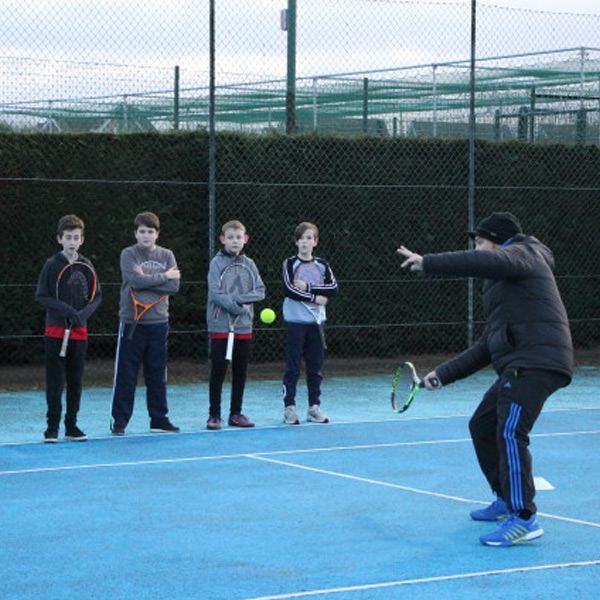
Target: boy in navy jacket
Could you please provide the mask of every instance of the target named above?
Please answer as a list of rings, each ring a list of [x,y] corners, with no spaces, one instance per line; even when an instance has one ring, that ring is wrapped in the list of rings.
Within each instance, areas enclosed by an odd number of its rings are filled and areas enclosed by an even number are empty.
[[[102,296],[99,281],[96,279],[93,301],[79,311],[69,304],[57,298],[57,279],[66,267],[76,262],[85,263],[93,273],[93,264],[78,252],[84,241],[85,223],[78,217],[72,214],[63,216],[59,221],[57,231],[57,241],[62,246],[62,250],[47,260],[39,276],[36,292],[36,300],[46,308],[45,332],[44,339],[46,370],[47,427],[43,437],[46,443],[57,443],[62,410],[61,398],[66,381],[65,439],[75,441],[85,441],[88,437],[77,425],[88,340],[87,320],[100,305]],[[66,355],[61,358],[60,353],[68,321],[70,330]]]

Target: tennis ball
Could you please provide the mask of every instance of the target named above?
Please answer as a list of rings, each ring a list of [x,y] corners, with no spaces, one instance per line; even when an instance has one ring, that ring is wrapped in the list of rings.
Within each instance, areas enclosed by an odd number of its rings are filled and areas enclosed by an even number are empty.
[[[266,324],[270,324],[274,322],[276,316],[275,312],[271,309],[270,308],[266,308],[261,311],[260,316],[261,321]]]

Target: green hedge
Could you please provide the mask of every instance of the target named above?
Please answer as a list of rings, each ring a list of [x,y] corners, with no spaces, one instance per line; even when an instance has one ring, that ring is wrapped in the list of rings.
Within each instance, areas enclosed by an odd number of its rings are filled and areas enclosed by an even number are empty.
[[[247,225],[251,239],[247,252],[255,259],[269,288],[266,304],[278,309],[281,299],[280,269],[283,258],[293,253],[292,231],[300,220],[313,220],[321,227],[319,254],[330,260],[342,289],[331,310],[330,353],[339,356],[368,355],[389,356],[401,351],[426,352],[454,351],[465,345],[466,281],[429,281],[400,271],[395,249],[402,242],[422,253],[466,248],[468,143],[461,141],[268,135],[253,135],[219,134],[217,144],[217,223],[236,217]],[[0,204],[4,233],[0,241],[0,327],[5,361],[24,362],[40,358],[24,340],[42,331],[43,311],[33,301],[33,287],[44,260],[59,249],[54,238],[56,222],[63,214],[74,212],[85,220],[87,228],[83,253],[93,260],[104,284],[105,301],[94,321],[94,333],[109,338],[116,333],[120,250],[133,242],[133,216],[144,209],[158,213],[163,225],[160,242],[175,251],[185,282],[181,293],[173,302],[172,330],[193,332],[172,337],[171,352],[184,356],[203,352],[205,303],[210,234],[208,220],[208,137],[205,132],[169,134],[87,135],[0,134]],[[477,218],[496,210],[510,210],[519,215],[527,230],[549,244],[557,255],[559,281],[571,316],[579,323],[595,316],[595,285],[599,274],[600,186],[600,153],[597,147],[535,146],[529,144],[480,142],[477,146]],[[594,346],[600,337],[594,318],[588,325],[574,328],[578,345]],[[272,352],[280,352],[283,337],[276,333]],[[115,345],[107,342],[98,352],[109,356]]]

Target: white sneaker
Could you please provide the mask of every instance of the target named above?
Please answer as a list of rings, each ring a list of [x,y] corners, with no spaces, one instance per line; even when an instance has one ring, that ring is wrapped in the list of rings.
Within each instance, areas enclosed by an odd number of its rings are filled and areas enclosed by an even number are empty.
[[[284,412],[284,423],[290,425],[299,425],[300,421],[296,410],[296,406],[293,404],[285,407]]]
[[[319,404],[315,404],[310,406],[307,413],[307,421],[315,423],[328,423],[329,419],[321,410]]]

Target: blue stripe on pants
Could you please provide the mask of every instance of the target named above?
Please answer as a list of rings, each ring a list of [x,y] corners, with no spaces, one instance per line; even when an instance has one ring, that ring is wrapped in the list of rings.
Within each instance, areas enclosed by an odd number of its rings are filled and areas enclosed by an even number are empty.
[[[525,509],[524,502],[522,484],[522,471],[518,443],[516,437],[516,432],[522,411],[522,406],[513,403],[510,407],[509,415],[504,427],[503,436],[505,441],[509,474],[510,486],[510,504],[514,512]]]

